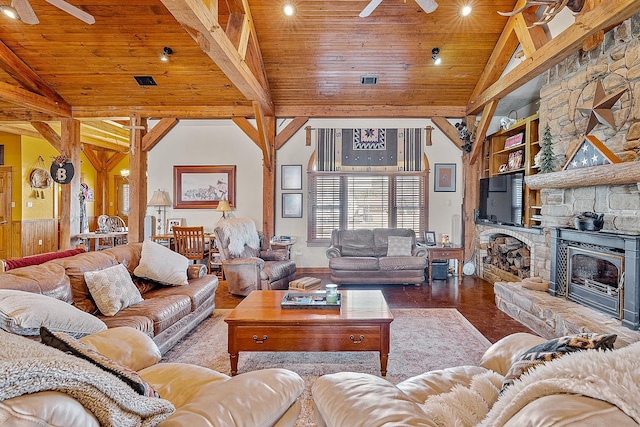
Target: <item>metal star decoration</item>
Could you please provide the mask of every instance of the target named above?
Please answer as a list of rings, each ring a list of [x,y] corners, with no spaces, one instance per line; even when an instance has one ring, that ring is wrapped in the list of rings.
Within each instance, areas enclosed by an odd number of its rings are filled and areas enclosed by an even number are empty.
[[[617,130],[611,109],[620,98],[627,90],[627,88],[620,89],[608,95],[606,94],[601,80],[597,80],[595,93],[592,101],[577,107],[580,112],[587,114],[589,114],[589,118],[585,135],[589,133],[599,123],[606,125],[615,130]]]

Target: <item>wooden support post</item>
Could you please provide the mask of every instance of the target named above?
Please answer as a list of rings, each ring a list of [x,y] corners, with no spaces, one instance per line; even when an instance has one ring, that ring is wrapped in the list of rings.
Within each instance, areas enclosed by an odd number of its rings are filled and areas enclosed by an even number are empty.
[[[80,231],[80,201],[79,197],[80,191],[80,153],[81,149],[80,136],[80,122],[73,119],[61,119],[61,144],[62,154],[66,155],[74,167],[74,175],[70,183],[62,185],[61,191],[60,208],[60,235],[59,248],[62,250],[70,248],[77,243],[76,238]]]
[[[146,131],[147,121],[136,114],[131,117],[130,156],[129,196],[130,202],[130,210],[128,218],[128,242],[141,242],[144,238],[144,220],[148,200],[147,193],[147,180],[146,176],[147,168],[147,152],[142,150],[142,143],[143,137]]]
[[[264,159],[263,170],[263,224],[262,231],[267,239],[274,235],[275,231],[275,203],[276,173],[275,126],[275,117],[267,115],[264,119],[267,142],[267,149],[271,151],[269,157],[271,164],[267,165],[267,158]]]

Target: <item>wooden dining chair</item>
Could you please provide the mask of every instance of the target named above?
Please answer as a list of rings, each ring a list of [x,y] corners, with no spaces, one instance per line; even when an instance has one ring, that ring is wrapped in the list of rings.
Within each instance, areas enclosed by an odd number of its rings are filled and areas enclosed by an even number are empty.
[[[207,243],[207,239],[205,238],[204,227],[200,226],[183,227],[179,226],[173,226],[173,231],[175,251],[183,255],[188,259],[193,261],[206,260],[207,268],[207,272],[210,273],[211,265],[211,245]]]

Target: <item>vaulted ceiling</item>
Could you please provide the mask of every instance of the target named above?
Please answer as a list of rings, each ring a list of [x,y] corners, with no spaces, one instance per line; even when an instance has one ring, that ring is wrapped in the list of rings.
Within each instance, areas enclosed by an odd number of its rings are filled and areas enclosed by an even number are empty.
[[[291,0],[296,12],[291,18],[282,13],[283,0],[73,0],[69,2],[94,16],[96,23],[90,26],[42,0],[29,0],[40,22],[36,25],[0,18],[0,131],[38,134],[36,122],[52,123],[64,116],[83,120],[83,137],[114,150],[127,143],[127,131],[120,122],[135,113],[145,117],[206,118],[253,117],[257,106],[267,115],[279,117],[461,117],[477,110],[540,72],[540,64],[553,62],[550,55],[536,61],[535,52],[549,40],[541,28],[526,30],[526,23],[532,14],[506,18],[496,12],[513,10],[523,0],[472,0],[473,14],[462,18],[459,10],[464,2],[440,0],[438,10],[427,15],[414,0],[384,0],[367,19],[358,16],[369,0]],[[495,88],[495,83],[518,44],[524,42],[532,67],[504,86]],[[616,12],[612,20],[622,20],[638,11],[632,0],[622,0],[600,4],[601,14]],[[378,86],[362,86],[359,79],[364,75],[378,75]],[[139,86],[133,76],[153,76],[156,86]],[[431,58],[432,49],[438,46],[443,63],[436,67]],[[577,50],[584,37],[575,35],[565,49]],[[174,50],[167,63],[158,60],[165,45]],[[596,23],[609,25],[613,22],[600,17]],[[581,30],[586,36],[596,30],[589,28]]]

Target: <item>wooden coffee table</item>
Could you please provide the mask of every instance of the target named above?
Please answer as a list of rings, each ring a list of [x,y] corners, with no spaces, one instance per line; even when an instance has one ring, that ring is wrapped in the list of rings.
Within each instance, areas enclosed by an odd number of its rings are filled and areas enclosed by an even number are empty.
[[[228,348],[231,366],[231,375],[237,375],[238,355],[240,351],[305,351],[310,352],[333,351],[378,351],[380,355],[380,364],[382,377],[386,375],[389,350],[390,327],[393,317],[381,292],[376,290],[340,290],[343,305],[339,310],[327,309],[282,309],[279,304],[287,291],[252,291],[225,319],[228,324]]]

